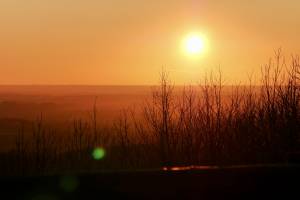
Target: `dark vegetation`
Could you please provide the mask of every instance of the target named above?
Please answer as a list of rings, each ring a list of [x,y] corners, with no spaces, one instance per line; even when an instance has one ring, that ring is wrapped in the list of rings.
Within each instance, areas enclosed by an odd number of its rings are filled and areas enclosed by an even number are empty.
[[[78,118],[69,125],[69,129],[62,133],[54,127],[49,127],[41,114],[34,123],[31,130],[27,130],[21,125],[15,140],[15,148],[10,152],[1,154],[1,173],[6,174],[24,175],[33,174],[52,174],[68,172],[80,172],[113,170],[159,168],[159,167],[197,165],[235,165],[271,163],[286,163],[290,154],[299,151],[300,121],[300,88],[299,84],[300,72],[300,64],[299,57],[292,57],[288,63],[278,50],[274,59],[270,59],[269,63],[262,67],[262,80],[259,86],[253,85],[251,77],[247,86],[233,86],[230,92],[226,94],[229,98],[224,99],[224,84],[221,72],[204,77],[204,83],[196,90],[192,87],[185,87],[180,95],[174,92],[174,88],[164,71],[161,75],[160,87],[154,88],[152,99],[146,102],[142,109],[142,117],[137,117],[136,109],[124,109],[112,125],[106,125],[97,120],[101,112],[97,111],[96,101],[89,120]],[[105,151],[105,156],[100,158],[93,157],[95,148],[100,148]]]
[[[208,168],[197,170],[167,171],[155,170],[99,173],[88,174],[43,176],[25,177],[18,177],[0,178],[1,195],[10,199],[47,200],[70,199],[68,200],[81,199],[171,199],[258,199],[295,199],[299,194],[299,186],[298,182],[300,177],[299,167],[295,166],[266,166],[228,167],[212,169]]]

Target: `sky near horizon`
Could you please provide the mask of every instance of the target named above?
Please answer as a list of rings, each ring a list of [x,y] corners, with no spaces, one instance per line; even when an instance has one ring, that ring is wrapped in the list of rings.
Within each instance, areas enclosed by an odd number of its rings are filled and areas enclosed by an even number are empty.
[[[163,67],[168,71],[173,82],[177,84],[184,84],[197,83],[204,73],[220,67],[226,80],[236,83],[245,81],[250,73],[260,73],[260,67],[272,56],[275,49],[282,47],[283,51],[287,56],[300,53],[300,1],[294,0],[254,0],[250,1],[232,0],[108,0],[26,0],[0,0],[0,84],[67,84],[134,85],[155,84],[159,79],[158,75]],[[182,41],[185,36],[194,32],[201,33],[207,40],[203,53],[193,57],[185,55],[182,49]]]

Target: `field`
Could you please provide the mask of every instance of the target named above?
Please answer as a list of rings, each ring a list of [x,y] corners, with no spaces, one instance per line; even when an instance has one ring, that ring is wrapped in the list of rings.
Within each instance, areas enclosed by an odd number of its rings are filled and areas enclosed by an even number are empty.
[[[192,169],[162,170],[124,171],[111,171],[92,173],[87,172],[78,174],[68,174],[34,177],[18,177],[0,178],[1,191],[2,195],[6,195],[13,199],[55,200],[62,199],[163,199],[270,199],[272,198],[293,199],[299,195],[299,186],[298,182],[300,177],[299,166],[277,165],[265,165],[263,166],[209,167],[203,167],[200,169]]]

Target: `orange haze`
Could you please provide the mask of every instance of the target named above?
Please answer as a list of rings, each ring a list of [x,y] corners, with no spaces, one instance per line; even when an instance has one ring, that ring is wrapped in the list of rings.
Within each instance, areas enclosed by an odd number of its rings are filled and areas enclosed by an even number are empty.
[[[282,47],[285,53],[300,53],[300,1],[294,0],[255,0],[251,1],[229,0],[153,0],[149,1],[141,0],[45,0],[0,0],[0,84],[99,84],[120,85],[153,84],[157,82],[159,71],[163,65],[171,73],[171,77],[177,84],[190,83],[195,83],[204,72],[220,66],[225,75],[226,79],[236,82],[245,80],[248,74],[259,71],[261,65],[267,62],[268,57],[272,55],[274,49]],[[205,53],[197,58],[190,58],[184,55],[180,47],[182,40],[189,32],[198,31],[204,34],[210,42]]]

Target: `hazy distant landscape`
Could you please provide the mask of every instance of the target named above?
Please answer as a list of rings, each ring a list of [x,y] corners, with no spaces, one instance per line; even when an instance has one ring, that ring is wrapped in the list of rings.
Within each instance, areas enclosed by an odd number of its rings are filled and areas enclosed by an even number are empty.
[[[19,127],[24,124],[28,130],[32,128],[32,123],[42,114],[45,121],[53,126],[61,127],[71,123],[73,119],[82,118],[88,118],[96,101],[99,112],[99,119],[103,124],[110,123],[117,118],[121,110],[127,108],[136,106],[140,107],[143,103],[151,94],[152,86],[0,86],[0,150],[10,150],[14,144],[14,139]]]
[[[45,121],[48,125],[63,129],[68,129],[73,120],[81,118],[84,119],[89,119],[95,103],[98,110],[98,119],[100,124],[110,124],[117,120],[123,110],[130,109],[134,109],[137,113],[137,117],[142,117],[142,110],[145,103],[151,99],[152,93],[159,86],[79,86],[30,86],[18,85],[13,86],[5,85],[7,86],[0,85],[0,151],[9,151],[15,146],[15,137],[20,127],[25,126],[27,130],[31,130],[34,122],[38,118],[42,115]],[[239,86],[226,86],[223,88],[225,100],[229,100],[230,90]],[[182,94],[184,87],[189,88],[190,86],[174,86],[174,93],[179,96]],[[201,86],[197,85],[193,85],[192,87],[197,93],[201,93]],[[256,86],[254,90],[259,91],[260,86]]]

